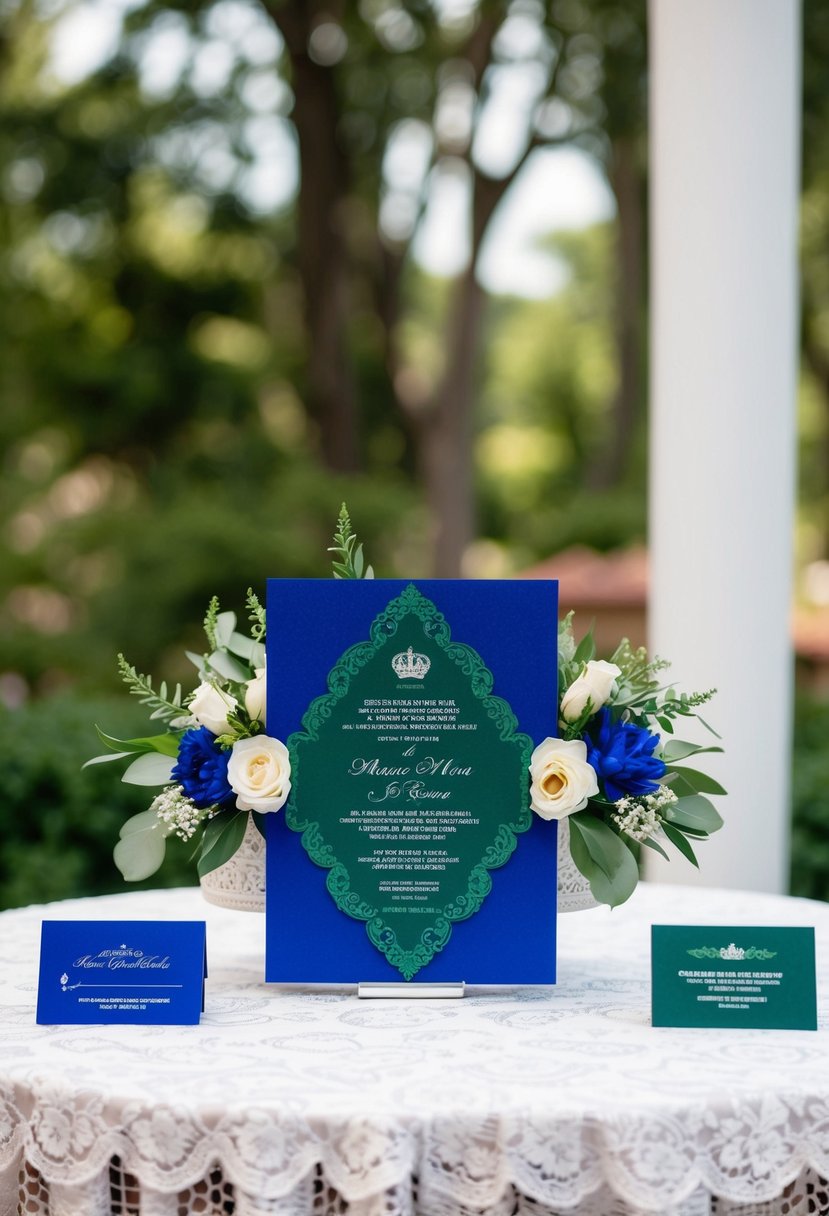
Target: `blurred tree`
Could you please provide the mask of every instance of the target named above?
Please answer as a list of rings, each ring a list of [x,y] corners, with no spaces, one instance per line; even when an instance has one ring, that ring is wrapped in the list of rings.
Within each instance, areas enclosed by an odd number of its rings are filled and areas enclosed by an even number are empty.
[[[801,208],[801,340],[806,381],[801,400],[801,437],[800,466],[802,514],[809,533],[803,557],[829,559],[829,78],[825,69],[829,52],[829,7],[821,0],[805,0],[803,8],[804,39],[803,80],[803,186]]]
[[[576,143],[595,153],[605,167],[619,207],[616,329],[620,374],[613,401],[614,428],[588,477],[594,489],[608,489],[622,478],[642,401],[643,323],[645,69],[644,2],[624,5],[606,0],[557,0],[545,5],[529,0],[483,0],[457,9],[425,0],[369,0],[358,7],[324,0],[266,0],[289,50],[300,161],[298,252],[307,317],[309,397],[323,425],[323,445],[332,468],[353,468],[360,456],[355,441],[355,394],[346,338],[355,296],[354,273],[369,273],[386,356],[389,400],[406,423],[424,482],[434,527],[436,574],[457,576],[463,554],[475,534],[472,456],[484,294],[479,275],[481,253],[498,207],[537,149]],[[412,361],[401,338],[402,274],[437,181],[460,176],[470,195],[469,254],[451,292],[443,325],[445,340],[443,363],[430,378]],[[498,110],[511,133],[496,152],[486,136]]]
[[[560,536],[548,495],[630,479],[632,418],[640,414],[644,6],[582,0],[440,3],[365,0],[360,6],[251,0],[155,0],[117,10],[124,26],[102,68],[86,72],[60,51],[67,25],[84,6],[45,7],[40,0],[3,0],[0,95],[0,318],[0,434],[5,455],[0,514],[10,551],[2,572],[0,663],[34,681],[83,674],[93,686],[129,628],[135,661],[151,662],[159,641],[199,617],[210,589],[230,598],[269,573],[324,573],[325,546],[339,498],[347,495],[379,569],[416,573],[427,565],[414,479],[424,478],[432,520],[439,525],[438,572],[454,574],[473,534],[475,489],[483,491],[486,524],[534,558]],[[538,523],[522,532],[495,476],[498,428],[477,444],[485,393],[487,423],[510,420],[522,367],[497,370],[498,400],[488,384],[494,346],[480,343],[487,303],[478,272],[496,209],[543,147],[579,145],[604,164],[619,203],[619,275],[609,330],[621,375],[599,373],[602,402],[567,368],[600,330],[588,324],[581,342],[558,309],[500,300],[493,318],[521,317],[552,357],[550,372],[536,381],[547,410],[532,424],[556,439],[564,412],[571,417],[568,475],[544,482],[528,468]],[[445,284],[424,277],[413,257],[416,240],[447,181],[461,184],[469,200],[468,247],[462,272]],[[83,30],[74,30],[73,57],[83,50]],[[614,259],[607,256],[600,272],[612,280]]]

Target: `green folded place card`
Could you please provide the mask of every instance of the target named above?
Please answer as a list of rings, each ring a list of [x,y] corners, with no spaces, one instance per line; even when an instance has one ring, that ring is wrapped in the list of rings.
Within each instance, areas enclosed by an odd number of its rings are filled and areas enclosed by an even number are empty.
[[[724,1027],[817,1030],[815,935],[810,927],[680,926],[652,925],[652,1024],[658,1026],[720,1028]]]

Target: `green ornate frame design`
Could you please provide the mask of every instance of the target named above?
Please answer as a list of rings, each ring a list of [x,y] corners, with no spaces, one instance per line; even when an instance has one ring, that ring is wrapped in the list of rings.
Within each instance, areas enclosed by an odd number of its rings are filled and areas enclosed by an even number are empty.
[[[466,919],[477,911],[493,886],[489,871],[505,865],[517,846],[516,835],[528,831],[532,821],[529,799],[529,767],[533,745],[530,737],[517,731],[517,720],[507,701],[492,694],[494,679],[478,653],[471,647],[452,640],[450,626],[435,604],[420,592],[414,584],[409,584],[372,622],[369,639],[347,649],[327,677],[329,692],[315,699],[302,719],[303,730],[291,734],[287,741],[292,767],[292,792],[286,807],[286,823],[291,830],[302,834],[301,843],[312,862],[329,870],[326,885],[338,908],[352,918],[364,921],[369,939],[408,982],[449,942],[454,921]],[[470,680],[471,691],[481,701],[488,717],[495,722],[501,740],[521,750],[520,793],[523,812],[513,823],[501,824],[480,862],[472,868],[466,893],[444,907],[422,934],[414,950],[401,947],[395,931],[385,923],[379,911],[353,891],[347,866],[338,861],[318,822],[303,818],[295,801],[303,744],[319,740],[319,729],[350,688],[353,677],[395,636],[401,619],[412,614],[421,621],[425,638],[436,643]]]

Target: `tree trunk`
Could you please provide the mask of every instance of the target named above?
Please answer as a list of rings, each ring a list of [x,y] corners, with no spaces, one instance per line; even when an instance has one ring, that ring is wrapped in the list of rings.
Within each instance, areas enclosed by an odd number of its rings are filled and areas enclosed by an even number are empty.
[[[354,471],[359,465],[358,411],[355,379],[348,348],[349,294],[350,266],[347,225],[350,167],[337,133],[340,110],[333,67],[313,62],[307,50],[320,5],[304,0],[293,0],[285,4],[269,3],[268,9],[285,39],[292,66],[292,84],[295,100],[292,118],[297,132],[300,164],[298,205],[298,266],[303,289],[307,340],[306,371],[307,376],[306,405],[319,428],[321,452],[328,467],[337,471]]]
[[[608,439],[604,449],[595,461],[588,476],[589,488],[596,491],[609,490],[620,483],[627,469],[643,398],[643,350],[644,210],[643,206],[644,186],[634,138],[622,137],[614,142],[610,181],[617,203],[614,309],[615,342],[619,372],[618,383],[612,404]]]
[[[445,371],[435,394],[429,416],[421,433],[421,458],[427,498],[433,522],[434,573],[437,577],[450,578],[460,576],[463,555],[475,534],[473,440],[476,358],[485,295],[476,278],[474,262],[470,262],[456,286],[448,334]]]

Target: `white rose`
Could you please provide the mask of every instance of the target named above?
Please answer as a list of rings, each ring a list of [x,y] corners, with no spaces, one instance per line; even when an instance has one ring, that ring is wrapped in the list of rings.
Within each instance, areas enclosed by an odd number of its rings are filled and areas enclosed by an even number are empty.
[[[266,710],[266,668],[256,668],[255,677],[246,684],[245,695],[245,706],[248,714],[252,720],[264,721]]]
[[[532,781],[530,794],[532,809],[545,819],[561,819],[572,813],[583,809],[590,798],[600,793],[595,771],[587,761],[586,744],[580,740],[566,741],[555,738],[547,738],[535,748],[531,760],[530,770]]]
[[[203,682],[197,688],[189,704],[190,712],[200,725],[204,726],[216,736],[234,732],[228,721],[228,714],[236,711],[238,707],[236,699],[229,693],[208,682]]]
[[[238,740],[232,747],[227,773],[230,786],[237,795],[236,806],[242,810],[251,810],[263,813],[277,811],[285,804],[291,788],[290,777],[291,768],[288,750],[282,741],[263,735]]]
[[[588,661],[583,671],[569,687],[562,698],[561,710],[562,719],[567,722],[573,722],[579,719],[590,701],[592,711],[596,711],[604,705],[610,696],[615,681],[622,672],[617,665],[604,661]]]

